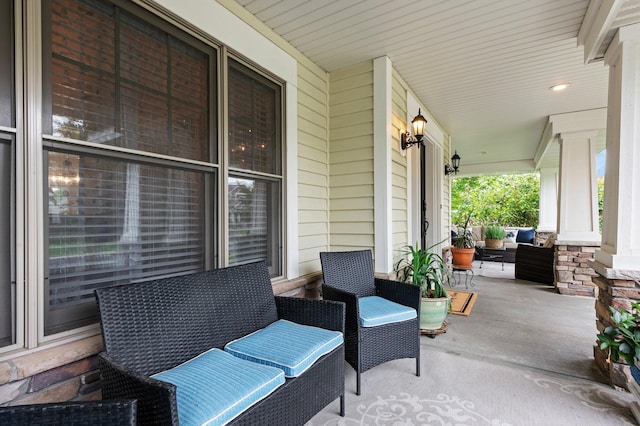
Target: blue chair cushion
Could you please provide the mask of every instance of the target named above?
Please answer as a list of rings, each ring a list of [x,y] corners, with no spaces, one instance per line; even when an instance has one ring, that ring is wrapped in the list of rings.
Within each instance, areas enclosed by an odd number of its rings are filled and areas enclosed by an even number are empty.
[[[246,361],[233,356],[217,348],[213,348],[188,361],[173,368],[151,376],[155,379],[174,384],[176,388],[179,423],[183,426],[210,424],[211,425],[223,425],[232,420],[252,405],[266,397],[286,381],[282,370]]]
[[[393,302],[378,296],[363,297],[358,299],[359,306],[360,324],[364,327],[371,327],[391,323],[409,320],[417,317],[417,313],[415,309]]]
[[[279,368],[283,371],[286,377],[295,377],[301,374],[311,366],[322,356],[332,351],[343,343],[343,337],[341,332],[310,326],[298,324],[287,320],[278,320],[266,327],[246,336],[226,344],[224,350],[240,358],[251,361]]]

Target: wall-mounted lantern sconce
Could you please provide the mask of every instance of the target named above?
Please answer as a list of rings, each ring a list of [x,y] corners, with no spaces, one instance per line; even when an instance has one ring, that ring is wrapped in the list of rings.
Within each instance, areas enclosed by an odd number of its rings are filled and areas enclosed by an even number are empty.
[[[409,131],[401,134],[401,149],[405,150],[416,144],[422,143],[422,139],[424,135],[425,128],[426,128],[427,121],[421,114],[420,108],[419,113],[412,121],[413,137]]]
[[[454,154],[451,158],[451,164],[453,165],[445,164],[444,169],[445,176],[446,175],[453,174],[457,174],[459,167],[461,158],[457,153],[457,149]]]

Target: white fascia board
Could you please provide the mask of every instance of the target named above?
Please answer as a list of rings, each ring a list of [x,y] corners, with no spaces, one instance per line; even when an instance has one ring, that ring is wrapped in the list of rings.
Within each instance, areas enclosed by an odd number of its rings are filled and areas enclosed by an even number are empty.
[[[593,61],[596,57],[604,40],[611,29],[613,23],[626,0],[591,0],[578,34],[577,41],[578,46],[584,46],[584,60],[585,64]]]
[[[607,124],[607,108],[600,108],[596,109],[553,115],[549,116],[549,122],[553,125],[552,129],[554,134],[559,134],[584,131],[605,129]]]

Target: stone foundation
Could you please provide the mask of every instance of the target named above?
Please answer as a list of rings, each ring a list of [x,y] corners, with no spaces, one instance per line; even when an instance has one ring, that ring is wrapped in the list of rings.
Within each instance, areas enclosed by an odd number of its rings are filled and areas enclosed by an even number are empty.
[[[562,294],[597,297],[598,293],[598,288],[594,282],[593,279],[597,274],[589,263],[594,259],[595,251],[599,246],[592,243],[566,242],[556,242],[555,249],[555,286],[557,291]]]
[[[5,355],[0,362],[0,406],[32,404],[52,402],[91,400],[101,400],[101,391],[97,355],[103,348],[101,336],[94,336],[69,343],[28,353],[15,354],[15,356]],[[296,279],[274,282],[273,286],[274,294],[293,297],[320,298],[320,294],[322,275],[320,271]]]
[[[0,405],[17,405],[74,400],[95,400],[101,398],[98,365],[96,354],[103,349],[101,336],[95,336],[71,343],[19,356],[0,362]]]
[[[598,275],[593,280],[598,288],[598,296],[595,303],[596,319],[596,324],[599,334],[607,327],[614,325],[611,320],[612,314],[609,307],[631,309],[631,301],[640,301],[640,271],[631,272],[615,271],[595,261],[590,263]],[[631,378],[628,365],[624,363],[608,362],[608,352],[600,349],[597,340],[594,346],[594,357],[597,365],[609,378],[612,385],[626,388],[626,384]]]

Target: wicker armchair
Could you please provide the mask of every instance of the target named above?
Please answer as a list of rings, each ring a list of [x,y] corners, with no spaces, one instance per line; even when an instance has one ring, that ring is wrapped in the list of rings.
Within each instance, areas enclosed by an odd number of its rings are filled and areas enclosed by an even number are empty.
[[[71,425],[102,426],[117,426],[136,425],[136,401],[130,400],[120,401],[99,401],[67,402],[0,407],[0,424],[6,426],[63,426]]]
[[[99,356],[103,398],[134,398],[138,400],[138,424],[161,425],[179,425],[175,385],[149,377],[154,374],[174,367],[212,348],[222,349],[227,343],[263,328],[279,319],[344,332],[344,305],[339,303],[296,298],[274,297],[266,262],[259,262],[154,281],[96,290],[105,349]],[[287,378],[284,384],[233,419],[230,424],[256,424],[301,425],[335,399],[340,398],[340,414],[344,416],[344,344],[318,359],[310,368],[297,377]]]
[[[416,375],[420,377],[420,336],[419,321],[421,300],[419,287],[395,281],[375,278],[371,250],[343,252],[320,252],[324,282],[322,290],[324,300],[343,301],[346,305],[345,355],[346,361],[355,369],[357,376],[356,394],[361,395],[361,374],[371,368],[388,361],[401,358],[416,358]],[[367,296],[378,296],[415,309],[417,313],[417,318],[373,327],[361,327],[358,299]]]
[[[555,275],[555,251],[554,247],[542,247],[525,244],[520,244],[516,250],[515,263],[515,278],[542,283],[550,285],[554,285]]]

